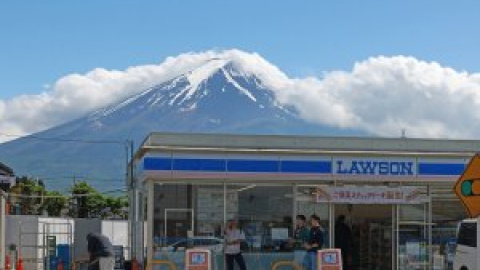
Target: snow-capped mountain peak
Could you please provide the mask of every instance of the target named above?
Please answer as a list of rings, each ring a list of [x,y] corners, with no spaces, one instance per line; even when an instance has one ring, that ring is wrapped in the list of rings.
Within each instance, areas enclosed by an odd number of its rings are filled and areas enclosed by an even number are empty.
[[[206,63],[182,76],[188,81],[189,85],[182,90],[184,91],[180,91],[170,103],[171,106],[179,97],[183,96],[182,100],[178,103],[182,103],[186,100],[190,99],[197,90],[201,84],[207,80],[214,74],[220,70],[222,70],[225,65],[229,62],[227,59],[217,58],[213,58],[206,61]]]
[[[214,108],[225,107],[225,111],[237,110],[243,108],[259,109],[263,111],[272,110],[282,118],[293,113],[283,107],[277,102],[274,90],[262,81],[264,76],[255,72],[247,65],[248,61],[243,57],[230,57],[213,57],[204,61],[201,65],[197,65],[192,69],[172,79],[149,88],[120,102],[97,111],[89,116],[91,126],[97,128],[103,128],[105,119],[114,115],[135,115],[147,108],[151,111],[156,111],[160,114],[168,110],[183,113],[198,111],[210,111]]]
[[[221,103],[227,104],[234,100],[237,106],[247,107],[251,106],[262,109],[275,108],[290,114],[290,110],[284,108],[276,98],[277,90],[284,86],[287,77],[279,70],[256,53],[248,53],[238,50],[227,50],[223,51],[209,51],[200,55],[188,54],[179,56],[175,59],[167,59],[164,65],[170,66],[170,61],[178,61],[179,65],[178,69],[172,68],[172,76],[162,82],[155,82],[155,85],[104,108],[96,111],[89,116],[95,127],[103,127],[103,119],[120,111],[128,110],[130,115],[148,108],[152,110],[161,110],[168,107],[183,113],[202,110],[209,106],[225,106]],[[179,74],[180,69],[184,71]]]
[[[177,86],[179,82],[183,81],[187,83],[179,91],[178,88],[173,98],[169,101],[169,105],[182,104],[193,99],[194,97],[201,98],[206,96],[213,91],[221,87],[213,86],[207,82],[217,79],[216,77],[221,76],[222,78],[222,92],[225,92],[225,86],[230,85],[230,91],[238,91],[252,101],[254,102],[258,101],[255,95],[244,86],[242,86],[242,82],[248,84],[252,82],[255,83],[255,88],[261,89],[266,88],[261,81],[256,75],[245,70],[237,63],[233,59],[217,58],[211,58],[202,65],[171,81],[170,86],[166,87],[171,90],[173,85]],[[188,107],[192,107],[191,103]]]
[[[195,54],[191,55],[180,55],[177,59],[193,58],[191,67],[186,71],[182,72],[182,74],[192,73],[192,82],[198,82],[199,79],[206,78],[217,70],[223,68],[228,71],[231,75],[245,77],[254,76],[258,78],[269,88],[279,88],[288,82],[288,77],[274,65],[263,58],[263,57],[256,53],[250,53],[235,49],[217,51],[215,50],[205,52],[200,55]]]
[[[200,83],[208,78],[213,74],[226,65],[229,61],[225,59],[218,58],[214,58],[212,59],[207,61],[204,65],[197,68],[189,72],[186,76],[186,77],[190,84],[191,88],[197,88]]]

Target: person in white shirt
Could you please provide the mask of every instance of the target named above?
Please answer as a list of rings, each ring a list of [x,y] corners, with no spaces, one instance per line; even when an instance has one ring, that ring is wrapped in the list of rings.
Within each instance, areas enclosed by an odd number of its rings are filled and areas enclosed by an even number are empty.
[[[226,258],[227,270],[234,270],[234,259],[238,265],[241,270],[246,270],[245,262],[241,252],[240,245],[242,241],[245,241],[245,235],[242,231],[237,228],[237,222],[232,220],[228,224],[225,233],[225,245],[226,243],[225,252]]]

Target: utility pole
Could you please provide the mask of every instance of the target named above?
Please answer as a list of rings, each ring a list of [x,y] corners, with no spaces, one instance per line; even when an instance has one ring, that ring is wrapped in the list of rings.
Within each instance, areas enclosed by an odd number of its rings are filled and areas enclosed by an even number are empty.
[[[5,229],[6,223],[5,225],[6,213],[6,207],[7,195],[1,188],[0,190],[0,268],[3,268],[5,264],[5,259],[7,254],[5,248]]]
[[[136,181],[134,179],[133,157],[134,155],[134,144],[133,140],[125,140],[126,158],[126,181],[127,191],[129,199],[129,210],[128,215],[129,233],[130,255],[130,259],[138,259],[137,253],[138,229],[138,224],[139,220],[137,210],[137,200],[138,193]]]

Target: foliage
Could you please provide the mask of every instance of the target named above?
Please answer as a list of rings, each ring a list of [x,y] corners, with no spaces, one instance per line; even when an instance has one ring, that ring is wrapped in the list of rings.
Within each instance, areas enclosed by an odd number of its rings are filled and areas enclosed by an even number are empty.
[[[114,197],[101,194],[86,182],[79,182],[74,185],[71,190],[72,196],[74,196],[74,200],[76,215],[77,217],[86,218],[90,218],[125,217],[125,214],[122,212],[128,204],[128,200],[124,197]]]
[[[46,213],[50,216],[63,216],[89,218],[126,218],[126,212],[125,210],[128,205],[128,200],[126,196],[108,196],[100,193],[86,182],[78,182],[73,185],[70,190],[71,197],[56,191],[50,191],[46,190],[42,180],[34,179],[27,177],[17,178],[17,184],[11,188],[10,192],[12,205],[18,206],[17,211],[13,211],[12,214],[39,215]]]
[[[47,212],[49,216],[61,216],[62,212],[62,211],[65,207],[68,201],[68,197],[64,195],[57,191],[48,191],[45,193],[46,197],[43,204],[42,205],[42,209],[43,209]]]
[[[15,203],[21,206],[20,211],[21,214],[30,215],[38,215],[42,205],[42,200],[41,196],[45,193],[45,188],[42,181],[35,179],[29,178],[24,176],[16,179],[16,185],[12,187],[11,191],[14,202]]]

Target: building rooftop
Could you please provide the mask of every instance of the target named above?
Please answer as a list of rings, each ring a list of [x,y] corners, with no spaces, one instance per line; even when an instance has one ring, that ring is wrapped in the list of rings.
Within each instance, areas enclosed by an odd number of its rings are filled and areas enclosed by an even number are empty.
[[[297,136],[285,135],[244,135],[222,134],[198,134],[176,133],[151,133],[144,141],[138,150],[137,155],[141,155],[147,151],[152,150],[184,150],[188,151],[193,150],[214,151],[257,152],[296,152],[315,153],[356,152],[365,153],[386,152],[404,154],[420,153],[425,154],[460,156],[470,156],[476,153],[480,150],[480,140],[423,139],[413,138],[344,137]]]
[[[11,168],[4,164],[0,162],[0,174],[4,174],[13,175],[13,170]]]

